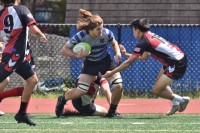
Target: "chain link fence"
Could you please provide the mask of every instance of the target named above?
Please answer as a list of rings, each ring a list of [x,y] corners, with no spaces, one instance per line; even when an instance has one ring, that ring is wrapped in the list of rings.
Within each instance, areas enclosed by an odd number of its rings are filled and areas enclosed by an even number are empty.
[[[64,82],[67,87],[73,87],[76,79],[81,71],[81,65],[83,60],[79,60],[63,56],[60,51],[63,46],[68,38],[74,35],[77,31],[75,25],[45,24],[38,25],[42,31],[46,34],[49,41],[45,44],[41,43],[37,38],[31,37],[30,40],[32,50],[36,65],[36,71],[40,82],[53,79],[60,78],[64,79]],[[171,86],[173,89],[173,91],[182,95],[186,93],[190,94],[194,97],[199,97],[200,81],[200,53],[200,25],[179,25],[163,24],[161,25],[157,24],[155,25],[151,25],[151,31],[159,35],[169,41],[179,46],[183,51],[186,55],[188,59],[188,68],[184,77],[179,80],[174,82]],[[133,97],[138,97],[143,96],[152,97],[151,91],[157,75],[161,68],[162,68],[162,64],[158,62],[152,58],[147,59],[149,60],[143,61],[139,61],[135,62],[132,66],[121,72],[123,78],[124,84],[124,94]],[[131,53],[138,41],[134,39],[132,31],[128,25],[120,24],[116,24],[114,25],[103,25],[107,28],[111,30],[114,34],[119,43],[123,44],[126,47],[127,51]],[[8,87],[12,87],[21,85],[21,80],[14,73],[11,77],[11,82]],[[113,50],[109,50],[112,57],[114,56]],[[123,61],[127,59],[126,57],[123,57]],[[111,49],[110,45],[108,49]]]

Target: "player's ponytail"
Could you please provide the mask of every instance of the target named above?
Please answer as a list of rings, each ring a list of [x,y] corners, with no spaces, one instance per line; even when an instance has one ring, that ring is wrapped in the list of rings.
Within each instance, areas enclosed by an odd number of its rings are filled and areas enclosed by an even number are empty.
[[[93,16],[92,15],[92,13],[84,9],[79,9],[79,12],[82,16],[83,17],[85,18]]]
[[[103,22],[102,18],[98,15],[94,15],[90,12],[84,9],[80,9],[79,12],[82,17],[78,19],[77,24],[76,26],[78,30],[84,30],[82,29],[87,30],[91,30],[102,24]]]

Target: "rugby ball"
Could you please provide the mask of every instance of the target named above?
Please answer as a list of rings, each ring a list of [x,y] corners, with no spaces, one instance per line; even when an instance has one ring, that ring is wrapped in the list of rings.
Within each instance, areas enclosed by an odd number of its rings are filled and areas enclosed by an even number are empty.
[[[85,42],[83,42],[76,44],[73,48],[73,52],[77,54],[85,53],[91,51],[91,47],[90,44],[89,44]]]

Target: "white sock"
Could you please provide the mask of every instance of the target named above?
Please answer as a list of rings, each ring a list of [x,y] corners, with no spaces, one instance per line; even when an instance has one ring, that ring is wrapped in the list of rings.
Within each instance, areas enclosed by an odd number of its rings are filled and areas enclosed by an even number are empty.
[[[183,97],[180,96],[176,94],[173,94],[174,98],[172,101],[172,103],[175,103],[175,104],[172,105],[178,105],[176,104],[177,102],[181,103],[179,102],[184,102],[184,101]]]
[[[174,105],[179,105],[180,102],[173,100],[171,100],[171,104]]]

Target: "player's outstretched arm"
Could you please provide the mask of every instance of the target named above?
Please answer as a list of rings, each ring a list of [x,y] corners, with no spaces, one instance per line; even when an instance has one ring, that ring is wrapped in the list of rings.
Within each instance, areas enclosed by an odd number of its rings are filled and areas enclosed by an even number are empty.
[[[29,27],[29,31],[31,34],[32,35],[40,38],[42,42],[47,42],[48,41],[46,37],[36,25],[30,25]]]
[[[121,44],[119,44],[119,46],[121,53],[127,57],[128,59],[132,54],[126,52],[126,48]]]
[[[141,55],[143,56],[140,56],[139,55],[138,60],[145,60],[151,55],[146,52],[145,52]]]

